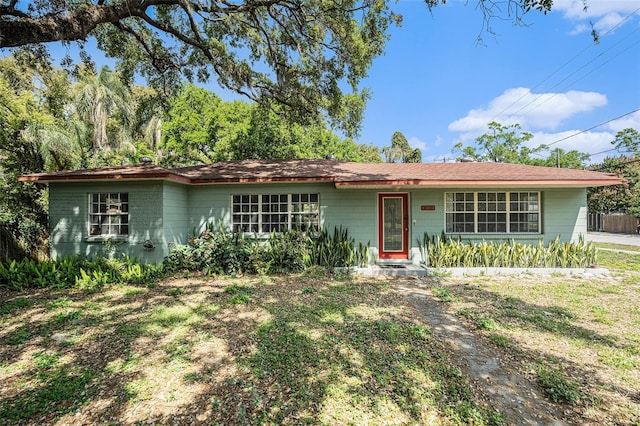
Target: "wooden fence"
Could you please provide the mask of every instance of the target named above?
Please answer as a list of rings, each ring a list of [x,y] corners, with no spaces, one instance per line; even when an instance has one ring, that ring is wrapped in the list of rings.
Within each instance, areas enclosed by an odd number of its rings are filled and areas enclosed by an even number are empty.
[[[639,219],[629,215],[621,214],[589,214],[588,223],[588,229],[591,231],[598,231],[616,233],[636,233],[638,229]]]

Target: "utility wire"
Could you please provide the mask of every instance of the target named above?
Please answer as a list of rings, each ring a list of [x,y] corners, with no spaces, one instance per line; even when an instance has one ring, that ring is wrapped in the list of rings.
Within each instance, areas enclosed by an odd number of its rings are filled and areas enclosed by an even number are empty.
[[[604,122],[598,124],[591,127],[570,135],[554,141],[545,145],[550,146],[563,141],[579,135],[587,132],[601,126],[617,120],[624,117],[640,111],[640,107],[634,110],[626,113],[617,117],[612,118]]]
[[[569,88],[581,80],[602,67],[636,45],[640,43],[640,38],[636,42],[630,45],[614,56],[605,61],[601,64],[567,85],[561,90]],[[550,88],[548,90],[552,90],[565,81],[582,70],[605,54],[607,51],[603,52],[595,58],[585,64],[577,70],[570,74]],[[534,99],[507,117],[509,119],[529,106],[539,101],[543,97],[541,96],[533,98]],[[528,112],[532,111],[560,94],[556,92],[547,97],[532,108]],[[623,39],[615,45],[616,46],[624,41],[636,32],[640,31],[640,27]]]
[[[608,166],[603,166],[595,168],[588,170],[598,171],[615,168],[629,164],[632,164],[640,162],[640,159],[634,159],[628,161],[610,165]]]
[[[523,94],[517,99],[497,114],[491,121],[495,121],[499,116],[505,112],[510,108],[515,105],[521,100],[528,95],[533,93],[534,90],[542,85],[551,78],[584,53],[590,49],[594,48],[595,44],[591,44],[583,49],[554,71],[537,84],[529,91]],[[629,19],[636,13],[640,11],[640,7],[630,13],[613,27],[600,36],[602,37],[606,36],[620,26]],[[509,115],[508,119],[515,114],[516,113]]]

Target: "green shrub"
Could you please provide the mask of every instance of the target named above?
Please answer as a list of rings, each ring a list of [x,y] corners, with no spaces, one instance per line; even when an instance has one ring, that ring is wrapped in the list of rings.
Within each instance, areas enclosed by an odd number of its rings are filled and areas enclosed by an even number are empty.
[[[76,287],[89,293],[96,292],[102,290],[107,283],[111,282],[111,278],[109,273],[101,270],[95,270],[88,273],[83,269],[80,269],[80,276],[76,276]]]
[[[459,267],[511,267],[528,268],[553,267],[568,268],[584,268],[596,263],[596,247],[591,243],[585,243],[583,237],[576,243],[560,242],[559,237],[552,241],[545,247],[543,240],[539,241],[537,245],[517,243],[513,240],[501,243],[483,241],[479,243],[465,243],[459,238],[447,237],[443,232],[441,236],[430,236],[425,232],[422,239],[418,238],[417,242],[421,253],[423,263],[427,266],[436,268]]]
[[[231,274],[250,271],[254,241],[246,238],[240,233],[230,233],[223,230],[217,232],[207,229],[197,237],[190,237],[187,245],[174,246],[163,262],[164,267],[169,273],[181,270],[202,271],[211,274],[216,274],[220,273]]]
[[[201,271],[210,274],[265,273],[290,273],[303,272],[306,268],[317,265],[332,270],[336,267],[350,267],[356,265],[364,265],[368,263],[370,245],[359,244],[356,249],[354,239],[349,236],[346,228],[339,227],[334,229],[333,234],[324,228],[313,235],[299,231],[292,231],[280,233],[273,233],[265,240],[245,238],[243,234],[220,231],[215,232],[209,227],[197,237],[190,238],[188,244],[174,246],[168,256],[164,259],[163,268],[165,272],[174,272],[182,270]]]
[[[272,233],[266,245],[258,245],[262,254],[263,269],[268,273],[297,272],[303,271],[309,262],[309,252],[308,250],[309,238],[305,233],[298,231],[292,231],[279,234]]]
[[[310,242],[309,265],[318,265],[332,270],[336,267],[350,267],[355,265],[356,257],[355,242],[353,238],[349,236],[348,229],[341,226],[334,228],[333,235],[326,229],[322,228]],[[367,259],[368,257],[368,248],[367,250]]]
[[[139,284],[152,282],[162,276],[162,265],[141,264],[134,258],[123,255],[116,259],[108,259],[99,256],[93,259],[82,256],[72,256],[63,258],[59,260],[49,260],[40,262],[29,259],[25,259],[20,261],[0,262],[0,285],[16,290],[20,290],[28,288],[49,288],[58,289],[79,286],[85,289],[97,290],[109,283],[122,282],[134,284]],[[91,281],[96,281],[92,285]]]

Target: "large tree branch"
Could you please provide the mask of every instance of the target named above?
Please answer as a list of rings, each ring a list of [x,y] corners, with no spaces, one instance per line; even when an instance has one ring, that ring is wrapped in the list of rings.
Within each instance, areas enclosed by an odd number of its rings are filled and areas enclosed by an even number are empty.
[[[148,8],[152,6],[175,4],[175,0],[127,0],[121,2],[106,4],[102,1],[98,1],[96,5],[83,7],[73,10],[56,11],[40,16],[31,16],[17,9],[15,3],[0,9],[0,48],[15,47],[24,45],[57,41],[70,41],[85,40],[91,31],[101,24],[108,23],[116,23],[129,17],[139,16]]]

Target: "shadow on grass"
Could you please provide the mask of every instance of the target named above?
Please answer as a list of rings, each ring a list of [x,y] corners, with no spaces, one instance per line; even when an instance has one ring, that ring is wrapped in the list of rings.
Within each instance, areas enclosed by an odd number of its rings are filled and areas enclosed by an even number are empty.
[[[0,423],[50,423],[78,412],[78,420],[86,423],[151,421],[155,423],[217,423],[225,424],[382,422],[391,418],[410,424],[438,419],[455,424],[501,424],[501,417],[475,401],[467,378],[456,368],[447,363],[428,329],[398,305],[399,298],[389,295],[384,284],[372,281],[336,283],[302,277],[284,277],[265,282],[257,278],[217,280],[169,280],[147,291],[111,289],[104,294],[87,295],[70,292],[43,292],[30,304],[19,302],[0,316],[3,325],[9,325],[7,332],[0,332],[0,378],[9,380],[12,388],[0,399]],[[31,337],[8,344],[13,335],[28,332]],[[27,296],[15,293],[6,300]],[[57,334],[67,336],[62,340],[52,338]]]

